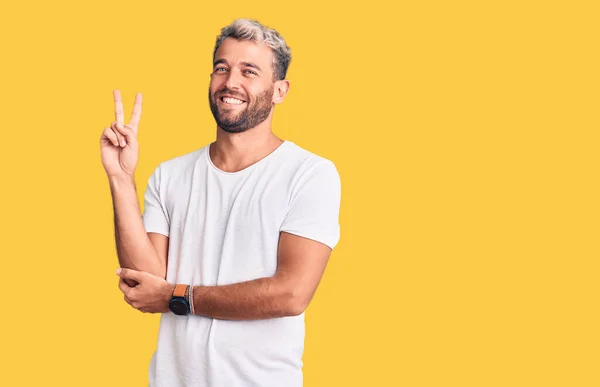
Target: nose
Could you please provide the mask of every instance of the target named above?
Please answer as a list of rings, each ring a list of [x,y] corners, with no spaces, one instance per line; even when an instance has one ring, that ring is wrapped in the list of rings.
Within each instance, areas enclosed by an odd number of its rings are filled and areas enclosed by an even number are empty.
[[[232,71],[234,70],[228,72],[227,78],[225,84],[226,87],[232,90],[239,90],[241,81],[241,74],[240,74],[236,71]]]

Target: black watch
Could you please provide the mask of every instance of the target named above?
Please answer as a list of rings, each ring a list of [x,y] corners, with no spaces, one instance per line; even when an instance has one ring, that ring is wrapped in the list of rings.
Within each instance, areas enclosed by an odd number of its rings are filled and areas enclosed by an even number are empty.
[[[173,292],[172,297],[169,303],[169,308],[174,314],[179,315],[188,315],[190,311],[190,306],[188,301],[186,297],[187,290],[190,285],[181,284],[177,284]]]

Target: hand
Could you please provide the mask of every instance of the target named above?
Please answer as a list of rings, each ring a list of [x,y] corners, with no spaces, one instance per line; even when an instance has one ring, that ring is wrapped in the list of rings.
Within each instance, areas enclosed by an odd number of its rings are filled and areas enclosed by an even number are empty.
[[[120,278],[119,285],[120,290],[124,293],[124,299],[128,304],[144,313],[166,313],[170,312],[168,305],[172,295],[175,286],[170,284],[162,278],[146,272],[125,268],[121,268],[116,271]],[[130,287],[125,281],[129,282],[134,281],[138,283],[135,287]]]
[[[113,90],[115,106],[115,117],[116,121],[113,121],[110,128],[105,128],[100,139],[102,163],[108,176],[108,177],[126,174],[133,176],[138,161],[139,145],[137,141],[137,136],[139,123],[142,111],[142,93],[136,94],[133,110],[129,124],[124,125],[124,113],[120,90]]]

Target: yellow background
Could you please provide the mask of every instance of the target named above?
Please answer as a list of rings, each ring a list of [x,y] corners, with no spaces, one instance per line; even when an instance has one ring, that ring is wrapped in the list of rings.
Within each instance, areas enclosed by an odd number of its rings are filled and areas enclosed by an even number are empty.
[[[100,160],[99,137],[113,119],[112,89],[121,89],[128,120],[136,91],[144,94],[144,109],[140,129],[141,156],[136,176],[140,201],[150,174],[159,163],[214,141],[215,125],[206,100],[212,51],[218,30],[238,17],[251,17],[279,30],[292,48],[291,87],[286,103],[276,108],[275,133],[335,162],[342,178],[341,238],[306,317],[305,386],[600,386],[598,288],[600,218],[598,172],[600,85],[598,7],[591,2],[412,1],[396,4],[373,0],[360,3],[314,1],[301,3],[265,1],[249,2],[48,1],[4,2],[0,7],[1,63],[0,67],[2,248],[1,386],[142,386],[147,384],[147,368],[156,343],[159,316],[137,313],[124,302],[117,285],[110,191]]]

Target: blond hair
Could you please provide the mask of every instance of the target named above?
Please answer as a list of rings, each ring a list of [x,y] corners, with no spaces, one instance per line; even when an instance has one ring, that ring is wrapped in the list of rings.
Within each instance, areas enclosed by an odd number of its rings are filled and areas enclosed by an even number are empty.
[[[285,79],[289,65],[291,61],[291,50],[278,32],[273,29],[267,27],[255,20],[249,19],[236,19],[229,25],[221,29],[221,34],[217,36],[215,47],[213,53],[213,61],[215,60],[215,56],[218,49],[224,40],[229,37],[239,40],[248,40],[268,45],[274,53],[273,68],[274,80],[281,80]]]

